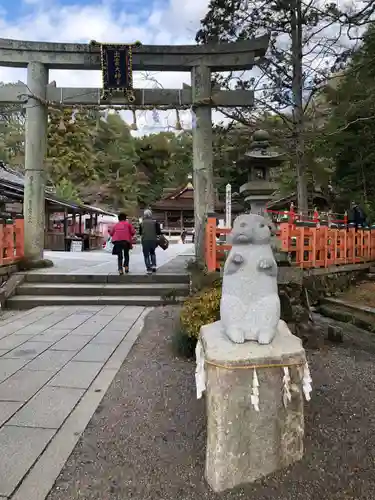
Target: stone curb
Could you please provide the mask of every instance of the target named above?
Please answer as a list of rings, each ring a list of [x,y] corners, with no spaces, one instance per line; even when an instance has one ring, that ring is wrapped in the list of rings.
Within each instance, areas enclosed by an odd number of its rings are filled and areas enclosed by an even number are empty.
[[[8,299],[14,295],[17,287],[22,284],[25,278],[25,275],[21,273],[17,273],[10,276],[9,278],[0,289],[0,309],[4,308]]]

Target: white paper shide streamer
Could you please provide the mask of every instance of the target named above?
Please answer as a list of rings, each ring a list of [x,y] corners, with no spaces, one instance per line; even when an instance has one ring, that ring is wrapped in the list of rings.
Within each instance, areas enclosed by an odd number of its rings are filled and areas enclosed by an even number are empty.
[[[303,373],[303,390],[306,401],[310,401],[311,397],[310,395],[312,391],[312,380],[309,368],[307,361],[304,366]]]
[[[205,363],[204,352],[202,342],[198,340],[195,351],[196,357],[196,368],[195,377],[196,383],[197,399],[201,399],[204,392],[206,388],[206,380]]]
[[[197,127],[197,122],[196,115],[194,111],[191,111],[192,123],[192,129],[198,128]]]
[[[251,399],[251,403],[256,411],[259,412],[259,383],[257,373],[255,368],[254,367],[253,372],[252,390]]]
[[[290,376],[289,369],[288,367],[283,367],[284,376],[283,377],[283,402],[285,409],[291,400],[291,394],[290,389],[291,391],[290,384],[291,380]]]

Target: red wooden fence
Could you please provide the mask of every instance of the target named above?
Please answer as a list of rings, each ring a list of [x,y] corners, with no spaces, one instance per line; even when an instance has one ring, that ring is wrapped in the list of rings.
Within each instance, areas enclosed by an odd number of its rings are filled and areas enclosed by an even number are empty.
[[[24,220],[21,218],[16,218],[18,219],[5,221],[0,219],[0,265],[12,264],[24,256]]]
[[[320,225],[320,219],[315,215],[316,220],[310,221],[310,225],[295,223],[294,214],[287,213],[286,221],[278,224],[277,236],[280,240],[280,250],[289,254],[292,264],[302,268],[326,267],[330,266],[375,261],[375,229],[362,229],[348,228],[342,219],[338,224],[342,226],[334,227],[330,225]],[[206,225],[205,246],[206,263],[208,271],[214,271],[220,268],[220,264],[232,246],[216,240],[222,236],[227,235],[232,229],[216,228],[216,217],[209,217]]]

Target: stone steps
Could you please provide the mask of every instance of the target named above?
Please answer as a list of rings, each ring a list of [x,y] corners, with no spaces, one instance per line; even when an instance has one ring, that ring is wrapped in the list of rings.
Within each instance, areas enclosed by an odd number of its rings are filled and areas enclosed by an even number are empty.
[[[345,323],[353,324],[359,328],[373,332],[375,331],[375,309],[366,306],[362,306],[344,301],[339,299],[331,298],[326,298],[321,301],[320,307],[319,305],[318,312],[323,315]]]
[[[59,305],[64,306],[69,305],[73,306],[104,305],[114,305],[133,306],[154,307],[164,305],[169,302],[159,296],[100,296],[88,295],[84,296],[48,295],[16,295],[9,299],[6,306],[11,309],[23,310],[41,306],[46,306]],[[175,300],[181,301],[183,297],[179,297]]]
[[[142,275],[131,274],[122,276],[113,274],[107,275],[63,274],[55,273],[31,272],[26,274],[25,281],[16,288],[14,295],[7,300],[6,307],[12,309],[24,310],[39,306],[54,305],[71,305],[75,306],[94,305],[134,305],[146,307],[153,307],[182,301],[189,293],[189,276],[185,274],[164,274]]]
[[[72,274],[56,273],[30,272],[25,275],[25,282],[30,283],[79,283],[83,284],[88,283],[94,284],[117,283],[128,284],[132,283],[136,284],[153,283],[171,284],[176,283],[182,283],[189,284],[189,275],[185,273],[183,274],[161,274],[157,273],[148,275],[148,274],[130,274],[121,276],[116,273],[112,274]]]
[[[147,283],[143,284],[135,283],[125,284],[121,283],[115,284],[95,284],[73,283],[22,283],[16,290],[16,296],[30,296],[28,295],[47,296],[51,295],[64,296],[113,296],[123,297],[134,296],[163,296],[173,291],[176,295],[183,296],[188,295],[189,291],[188,285],[184,283]]]

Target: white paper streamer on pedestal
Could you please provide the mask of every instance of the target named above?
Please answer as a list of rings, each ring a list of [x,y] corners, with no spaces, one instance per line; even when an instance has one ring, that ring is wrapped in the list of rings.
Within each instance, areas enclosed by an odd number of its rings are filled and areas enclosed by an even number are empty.
[[[202,344],[200,340],[198,340],[195,351],[196,357],[196,368],[195,377],[196,383],[197,399],[201,399],[204,392],[206,388],[206,382],[205,363],[204,352]]]
[[[192,129],[195,129],[197,127],[197,123],[196,116],[195,112],[192,109],[191,113],[192,121]]]
[[[307,361],[304,366],[303,377],[303,390],[306,401],[310,401],[311,397],[310,394],[312,391],[312,380],[309,368]]]
[[[69,121],[70,124],[74,124],[76,121],[76,116],[78,112],[79,111],[75,109],[72,111],[71,118]]]
[[[254,367],[253,372],[252,392],[251,397],[251,403],[256,411],[259,412],[259,383],[256,370]]]
[[[289,369],[288,367],[283,367],[284,376],[283,377],[283,402],[285,409],[291,400],[290,384],[291,380],[290,376]]]

